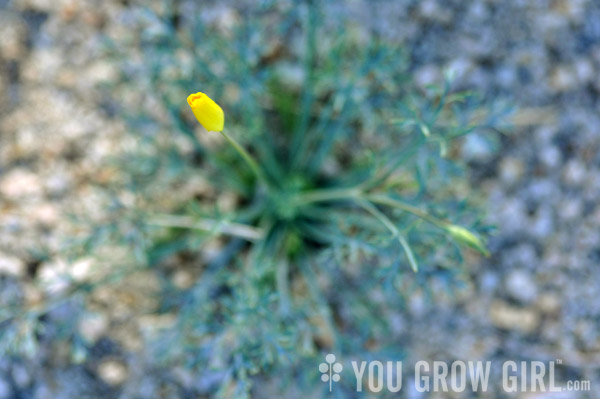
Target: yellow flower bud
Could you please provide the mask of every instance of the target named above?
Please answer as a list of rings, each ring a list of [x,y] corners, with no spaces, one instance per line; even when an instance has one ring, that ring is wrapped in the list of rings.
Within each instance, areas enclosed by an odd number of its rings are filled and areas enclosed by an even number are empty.
[[[446,229],[454,239],[461,243],[466,245],[477,250],[481,253],[487,257],[490,255],[489,252],[480,238],[468,230],[460,226],[452,225],[447,225]]]
[[[187,101],[200,124],[208,131],[212,131],[219,132],[223,130],[224,126],[224,113],[220,106],[204,93],[198,92],[188,96]]]

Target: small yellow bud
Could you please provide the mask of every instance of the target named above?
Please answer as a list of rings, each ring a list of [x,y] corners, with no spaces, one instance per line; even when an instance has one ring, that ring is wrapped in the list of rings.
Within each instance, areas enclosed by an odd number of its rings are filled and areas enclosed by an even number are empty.
[[[219,132],[223,130],[224,126],[224,113],[220,106],[204,93],[198,92],[188,96],[187,101],[200,124],[208,131],[212,131]]]
[[[487,249],[480,238],[468,230],[460,226],[454,225],[449,225],[445,228],[455,240],[459,241],[459,242],[477,250],[481,253],[487,257],[490,255]]]

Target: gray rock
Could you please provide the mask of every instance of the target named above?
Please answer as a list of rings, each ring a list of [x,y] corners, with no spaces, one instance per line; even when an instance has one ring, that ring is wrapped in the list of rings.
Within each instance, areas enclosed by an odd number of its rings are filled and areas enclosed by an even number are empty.
[[[510,185],[515,183],[522,178],[525,171],[525,166],[522,160],[518,158],[510,157],[506,157],[501,161],[500,168],[500,177],[504,183]]]
[[[587,173],[586,168],[581,161],[576,159],[571,159],[565,166],[563,170],[563,179],[565,183],[574,186],[580,186],[585,182]]]
[[[580,199],[574,198],[566,198],[559,204],[557,212],[558,216],[565,221],[571,221],[578,220],[581,216],[583,209],[583,205]]]
[[[485,162],[490,160],[494,155],[495,151],[490,142],[490,141],[480,135],[475,133],[467,136],[464,141],[462,148],[462,155],[466,160],[471,161]]]
[[[13,396],[13,391],[10,384],[7,379],[6,379],[1,376],[0,377],[0,399],[11,399]]]
[[[544,206],[539,209],[529,225],[528,232],[534,237],[541,240],[544,240],[551,236],[554,232],[555,224],[554,215],[552,210],[550,206]]]
[[[536,299],[538,292],[535,280],[529,272],[521,269],[517,269],[510,272],[506,279],[505,283],[507,292],[512,298],[524,303],[529,303]]]
[[[23,389],[30,385],[32,382],[32,378],[31,373],[25,365],[21,364],[15,364],[12,369],[12,378],[14,382],[18,388]]]
[[[554,169],[561,165],[562,159],[562,155],[560,151],[554,146],[550,145],[543,148],[540,154],[540,160],[542,164],[548,169]]]

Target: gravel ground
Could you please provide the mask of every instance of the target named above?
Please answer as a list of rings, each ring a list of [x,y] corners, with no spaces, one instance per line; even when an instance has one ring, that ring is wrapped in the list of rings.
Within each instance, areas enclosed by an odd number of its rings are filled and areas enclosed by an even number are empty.
[[[518,127],[513,134],[501,137],[499,152],[486,150],[476,136],[465,143],[464,154],[472,168],[472,181],[486,193],[489,217],[499,228],[490,244],[494,256],[471,270],[473,282],[455,297],[440,296],[431,304],[417,294],[398,323],[403,346],[410,347],[412,359],[562,360],[561,379],[584,379],[592,381],[592,388],[600,386],[600,268],[600,101],[600,2],[593,0],[504,0],[448,1],[425,0],[418,2],[328,2],[327,11],[333,16],[343,13],[371,22],[373,29],[409,48],[416,78],[422,86],[438,80],[444,67],[456,70],[459,85],[510,98],[521,107],[549,107],[552,117],[533,127]],[[94,87],[116,78],[116,66],[98,57],[100,46],[99,33],[121,38],[127,31],[126,9],[121,1],[27,0],[0,1],[0,264],[0,302],[6,304],[18,295],[33,305],[42,298],[34,283],[61,266],[51,255],[59,250],[61,240],[74,227],[64,222],[64,215],[75,211],[99,214],[100,186],[112,178],[102,159],[117,150],[123,127],[103,113]],[[24,360],[0,359],[0,398],[58,398],[143,397],[184,397],[198,388],[198,382],[184,371],[156,372],[131,338],[125,350],[112,348],[110,341],[100,338],[96,346],[98,358],[79,366],[66,366],[65,355],[53,357],[53,367]],[[85,334],[102,336],[106,327],[102,320],[90,323]],[[572,393],[564,398],[594,398],[585,393]],[[529,394],[528,398],[546,398],[544,394]],[[426,397],[410,392],[410,398]]]

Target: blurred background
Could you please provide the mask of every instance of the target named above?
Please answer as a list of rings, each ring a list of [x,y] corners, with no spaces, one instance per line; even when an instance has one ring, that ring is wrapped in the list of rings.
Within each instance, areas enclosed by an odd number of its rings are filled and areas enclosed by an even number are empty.
[[[572,392],[551,396],[558,398],[595,398],[600,382],[600,144],[600,2],[593,0],[481,0],[363,1],[324,1],[320,6],[323,23],[334,26],[341,20],[352,21],[353,28],[343,33],[367,44],[373,37],[401,48],[408,72],[417,88],[440,82],[446,69],[454,71],[456,88],[478,91],[487,97],[507,99],[518,108],[512,129],[490,138],[477,133],[460,142],[459,157],[467,166],[467,177],[488,220],[498,228],[489,241],[490,258],[468,257],[464,284],[452,291],[437,288],[435,279],[426,288],[414,290],[393,321],[395,336],[406,362],[431,359],[541,360],[546,362],[562,359],[558,380],[590,379],[593,392]],[[155,18],[185,19],[185,12],[196,12],[218,32],[230,31],[253,9],[271,7],[267,23],[286,23],[276,11],[297,7],[293,1],[269,2],[237,1],[178,1],[176,7],[170,2],[113,0],[0,0],[0,304],[7,309],[16,302],[38,307],[59,282],[53,277],[68,269],[60,255],[66,241],[83,229],[73,214],[101,220],[106,214],[104,202],[120,173],[106,160],[135,145],[127,134],[128,126],[119,107],[129,106],[133,115],[153,77],[139,74],[130,87],[122,79],[144,62],[144,36],[180,34],[174,21],[174,30],[164,33]],[[129,284],[127,290],[98,289],[90,300],[94,315],[74,322],[86,344],[85,360],[77,359],[77,348],[31,343],[29,356],[5,355],[0,360],[0,398],[173,398],[210,397],[211,376],[200,376],[180,365],[158,364],[142,339],[170,321],[154,314],[158,282],[144,275]],[[260,63],[279,56],[281,48],[297,49],[302,36],[298,31],[278,40],[248,32],[264,51]],[[420,394],[410,390],[410,383],[402,398],[503,397],[501,393],[462,394]],[[300,59],[292,56],[284,68],[287,79],[298,79]],[[69,321],[70,308],[59,308],[44,318],[56,323]],[[284,397],[266,381],[256,397]],[[84,276],[90,268],[83,259],[69,272]],[[550,398],[542,392],[510,396],[532,399]],[[277,371],[270,371],[264,379],[277,378]],[[185,54],[178,53],[180,65],[185,64]],[[301,397],[293,389],[285,397]],[[120,201],[133,201],[125,192]],[[192,277],[182,274],[181,284]]]

